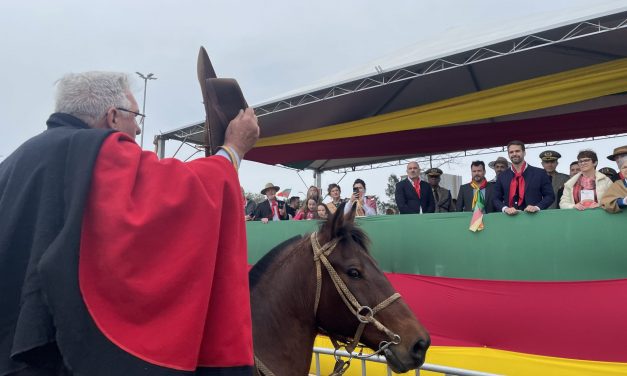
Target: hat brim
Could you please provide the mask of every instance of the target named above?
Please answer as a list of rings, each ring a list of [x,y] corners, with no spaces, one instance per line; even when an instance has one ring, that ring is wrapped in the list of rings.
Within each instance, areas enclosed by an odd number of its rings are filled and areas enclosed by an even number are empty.
[[[276,192],[279,192],[280,191],[280,187],[278,186],[272,186],[274,187],[270,187],[264,188],[265,189],[261,190],[261,194],[264,195],[265,195],[268,189],[275,189]]]
[[[607,156],[607,159],[611,161],[616,161],[617,158],[623,155],[627,155],[627,152],[623,153],[621,153],[613,154],[609,156]]]
[[[500,163],[505,163],[502,161],[493,161],[488,163],[488,167],[492,168],[493,170],[494,168],[495,164]],[[506,162],[508,168],[511,167],[511,163],[510,162]]]

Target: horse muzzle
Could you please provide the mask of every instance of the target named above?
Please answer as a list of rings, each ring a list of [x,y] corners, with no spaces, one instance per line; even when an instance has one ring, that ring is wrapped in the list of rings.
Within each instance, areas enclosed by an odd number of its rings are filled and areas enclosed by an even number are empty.
[[[427,350],[430,345],[430,339],[420,339],[408,349],[405,349],[399,345],[394,345],[387,348],[383,351],[389,366],[395,373],[404,373],[410,370],[418,368],[425,362],[426,354]]]

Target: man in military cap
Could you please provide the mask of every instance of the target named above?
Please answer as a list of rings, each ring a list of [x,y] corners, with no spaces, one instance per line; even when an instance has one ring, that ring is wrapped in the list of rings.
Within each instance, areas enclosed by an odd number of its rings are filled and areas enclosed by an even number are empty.
[[[611,179],[612,181],[613,182],[619,179],[618,174],[618,172],[612,168],[608,167],[606,167],[599,169],[599,172],[605,175]]]
[[[564,183],[570,178],[568,175],[555,171],[558,164],[558,159],[562,157],[557,151],[547,150],[542,152],[539,156],[542,162],[541,163],[545,171],[549,177],[556,198],[558,196],[558,192],[564,185]],[[559,201],[555,200],[549,208],[550,209],[554,209],[558,208]]]
[[[495,161],[489,162],[488,165],[491,168],[495,171],[495,178],[490,181],[492,183],[496,182],[496,180],[499,175],[499,174],[508,169],[511,165],[511,163],[507,161],[507,159],[503,157],[498,157]]]
[[[453,212],[455,211],[450,190],[444,188],[439,186],[439,182],[440,182],[443,171],[438,168],[430,168],[425,172],[428,178],[428,182],[432,190],[435,203],[435,213],[444,212]]]

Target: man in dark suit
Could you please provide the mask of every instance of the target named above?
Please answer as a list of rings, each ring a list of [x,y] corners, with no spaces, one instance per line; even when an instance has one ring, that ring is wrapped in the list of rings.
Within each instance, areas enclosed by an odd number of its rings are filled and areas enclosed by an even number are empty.
[[[458,212],[464,211],[466,212],[470,212],[474,211],[475,207],[478,197],[475,200],[475,192],[483,198],[484,206],[484,213],[490,213],[494,211],[494,206],[492,202],[493,196],[494,183],[488,182],[485,178],[485,165],[483,161],[473,161],[471,164],[471,173],[472,179],[471,183],[461,185],[457,199],[456,208]]]
[[[289,218],[288,214],[287,214],[285,202],[276,200],[276,194],[281,188],[270,183],[267,183],[261,193],[267,197],[268,199],[258,204],[254,212],[254,220],[259,220],[265,223],[271,221],[288,220]]]
[[[495,184],[493,203],[496,211],[501,211],[509,215],[516,215],[520,209],[526,212],[532,213],[549,208],[556,198],[550,181],[548,176],[544,170],[536,167],[530,166],[525,162],[525,144],[521,141],[510,141],[507,147],[508,155],[512,164],[511,168],[505,171],[499,175]]]
[[[420,179],[420,168],[417,162],[410,162],[407,166],[407,179],[402,180],[396,184],[395,195],[395,200],[399,209],[400,214],[429,213],[434,213],[435,209],[435,204],[430,185]]]

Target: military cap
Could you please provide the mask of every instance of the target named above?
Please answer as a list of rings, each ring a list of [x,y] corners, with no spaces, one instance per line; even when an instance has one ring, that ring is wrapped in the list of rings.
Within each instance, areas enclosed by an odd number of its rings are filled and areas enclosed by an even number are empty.
[[[424,173],[428,176],[438,177],[443,174],[443,171],[441,169],[437,168],[430,168]]]
[[[599,172],[609,177],[617,175],[617,171],[609,167],[605,167],[600,169],[599,168]]]
[[[542,161],[555,161],[562,157],[561,156],[557,151],[547,150],[542,152],[539,156]]]
[[[627,154],[627,145],[626,145],[614,149],[614,150],[613,154],[607,157],[609,160],[614,161],[615,161],[617,157],[622,155]]]

